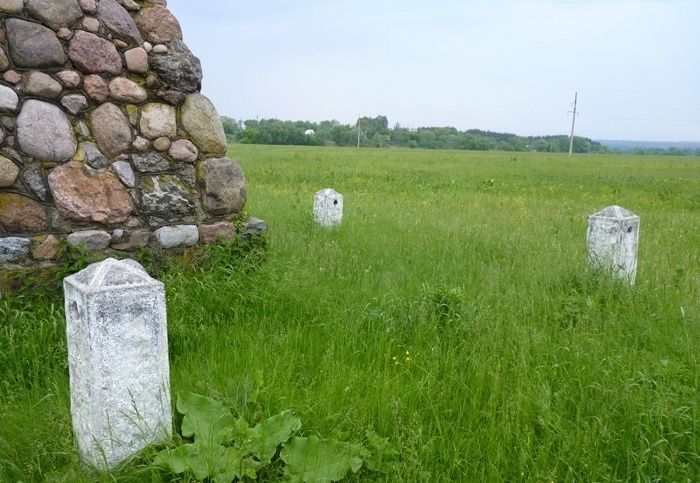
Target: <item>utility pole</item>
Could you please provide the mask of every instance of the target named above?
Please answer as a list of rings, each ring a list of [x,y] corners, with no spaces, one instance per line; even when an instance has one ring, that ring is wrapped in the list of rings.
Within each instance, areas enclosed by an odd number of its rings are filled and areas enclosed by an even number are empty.
[[[571,130],[570,143],[569,152],[569,156],[572,156],[573,152],[574,133],[576,117],[577,115],[577,91],[575,94],[575,98],[573,111],[568,111],[573,113],[572,126]]]
[[[360,118],[358,115],[357,128],[357,148],[360,148],[360,138],[361,134],[360,125]]]

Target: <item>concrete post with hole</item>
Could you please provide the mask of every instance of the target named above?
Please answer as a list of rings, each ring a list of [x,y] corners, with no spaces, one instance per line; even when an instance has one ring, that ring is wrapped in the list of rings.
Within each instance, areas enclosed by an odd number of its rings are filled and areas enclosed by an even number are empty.
[[[637,255],[639,238],[640,218],[624,208],[617,206],[610,206],[590,216],[587,236],[588,256],[589,263],[596,268],[611,272],[616,277],[628,280],[631,284],[635,283],[637,267]]]
[[[343,196],[332,189],[325,189],[315,193],[313,210],[314,216],[314,221],[318,224],[325,227],[333,227],[341,225],[343,214]]]
[[[163,284],[151,278],[136,261],[107,259],[65,279],[64,283],[73,430],[78,448],[85,464],[101,470],[111,469],[150,445],[171,438],[172,430],[165,297]]]

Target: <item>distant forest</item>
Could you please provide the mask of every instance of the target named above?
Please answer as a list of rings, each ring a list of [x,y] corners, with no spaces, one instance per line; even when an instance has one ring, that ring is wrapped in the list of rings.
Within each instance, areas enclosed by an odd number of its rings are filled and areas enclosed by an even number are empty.
[[[359,146],[364,147],[393,147],[435,149],[521,151],[551,152],[556,153],[569,152],[569,137],[565,135],[545,136],[520,136],[513,134],[478,130],[474,129],[463,131],[450,127],[428,127],[413,129],[403,127],[398,124],[390,129],[387,116],[361,117],[356,125],[346,125],[334,120],[316,123],[307,121],[285,121],[274,119],[252,120],[237,120],[227,117],[222,117],[224,129],[229,141],[248,144],[327,146],[357,146],[359,129]],[[591,139],[577,136],[574,140],[574,153],[614,153],[627,151],[610,148]],[[671,149],[634,149],[633,154],[687,155],[700,155],[700,150],[669,148]]]

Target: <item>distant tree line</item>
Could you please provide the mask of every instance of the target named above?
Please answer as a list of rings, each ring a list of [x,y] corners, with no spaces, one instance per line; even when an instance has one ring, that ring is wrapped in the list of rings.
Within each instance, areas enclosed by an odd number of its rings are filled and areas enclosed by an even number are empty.
[[[294,145],[319,146],[358,146],[358,138],[360,147],[396,147],[434,149],[528,151],[561,153],[569,151],[569,137],[565,135],[545,136],[519,136],[514,134],[485,131],[474,129],[463,131],[450,127],[428,127],[413,129],[403,127],[398,124],[389,129],[387,116],[361,117],[355,125],[342,124],[336,120],[316,122],[302,121],[285,121],[274,119],[252,120],[237,120],[227,117],[222,117],[224,129],[229,141],[245,144]],[[600,143],[584,137],[574,137],[574,153],[613,153],[622,151],[609,148]],[[696,153],[675,149],[663,150],[634,150],[636,154],[692,155]]]

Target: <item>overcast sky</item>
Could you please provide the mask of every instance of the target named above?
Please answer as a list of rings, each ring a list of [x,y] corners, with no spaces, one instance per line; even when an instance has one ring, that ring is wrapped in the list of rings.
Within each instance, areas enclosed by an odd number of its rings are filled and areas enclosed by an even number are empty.
[[[577,134],[597,139],[700,141],[700,0],[297,0],[169,0],[168,5],[180,21],[188,47],[202,60],[204,74],[203,93],[213,100],[221,114],[238,119],[263,118],[321,121],[329,118],[352,124],[360,116],[387,115],[391,125],[418,126],[449,126],[511,132],[523,135],[568,133],[575,90],[580,94]]]

